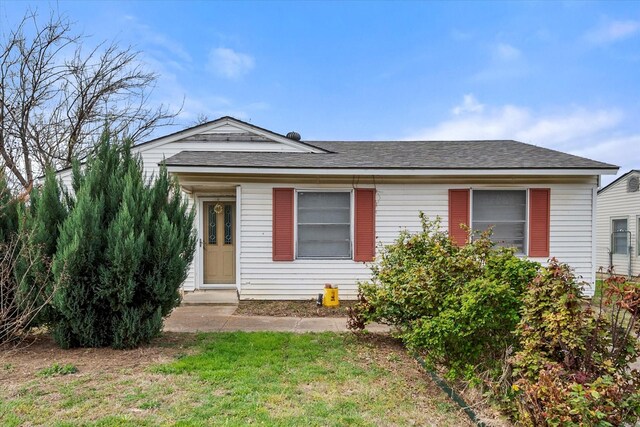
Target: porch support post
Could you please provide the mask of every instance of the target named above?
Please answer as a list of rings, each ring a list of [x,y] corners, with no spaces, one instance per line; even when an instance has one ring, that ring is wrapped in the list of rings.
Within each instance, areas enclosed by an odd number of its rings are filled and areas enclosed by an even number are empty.
[[[241,259],[242,245],[241,237],[242,223],[242,189],[241,185],[236,185],[236,234],[235,238],[236,244],[236,285],[238,294],[240,294],[242,285],[241,277],[242,277]]]

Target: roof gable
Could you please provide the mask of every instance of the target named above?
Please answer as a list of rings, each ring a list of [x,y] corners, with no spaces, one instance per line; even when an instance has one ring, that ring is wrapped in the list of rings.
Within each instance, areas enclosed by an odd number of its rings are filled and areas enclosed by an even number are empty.
[[[135,146],[136,151],[141,152],[160,147],[166,144],[188,142],[203,144],[202,150],[206,150],[208,143],[214,143],[219,148],[229,144],[230,150],[235,150],[237,146],[232,143],[240,143],[250,147],[255,144],[256,151],[284,151],[302,153],[323,153],[327,151],[303,142],[294,140],[282,135],[228,116],[221,118],[143,143]],[[282,145],[278,149],[266,148],[267,144],[271,147]],[[241,151],[253,151],[245,148]]]
[[[598,190],[597,194],[599,195],[605,191],[609,189],[617,186],[622,184],[627,185],[627,181],[624,179],[633,175],[640,175],[640,170],[638,169],[632,169],[619,177],[604,187]]]

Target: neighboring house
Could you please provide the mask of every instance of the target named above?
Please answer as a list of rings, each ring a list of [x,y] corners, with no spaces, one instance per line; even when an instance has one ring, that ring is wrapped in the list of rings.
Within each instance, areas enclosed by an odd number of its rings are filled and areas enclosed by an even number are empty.
[[[598,268],[602,267],[605,271],[611,266],[617,274],[636,276],[640,275],[640,170],[631,170],[598,191],[597,224],[597,264]]]
[[[461,223],[480,230],[493,225],[495,241],[517,248],[518,252],[542,263],[554,256],[569,264],[590,284],[595,278],[595,229],[594,212],[599,175],[617,173],[616,166],[514,141],[303,141],[294,131],[286,136],[228,117],[223,118],[135,146],[148,173],[154,172],[165,158],[168,170],[175,175],[197,210],[198,245],[191,271],[183,286],[185,291],[224,288],[237,289],[241,299],[309,299],[321,292],[326,282],[338,286],[341,298],[356,298],[357,282],[368,279],[378,243],[392,243],[402,229],[420,230],[419,211],[431,218],[440,217],[443,225],[459,243],[466,239]],[[64,171],[62,179],[69,180],[69,171]]]

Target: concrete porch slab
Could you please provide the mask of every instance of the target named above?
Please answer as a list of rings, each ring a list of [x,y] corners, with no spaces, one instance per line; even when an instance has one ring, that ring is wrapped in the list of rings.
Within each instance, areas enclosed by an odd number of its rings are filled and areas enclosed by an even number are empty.
[[[185,292],[182,299],[182,305],[198,305],[202,304],[221,305],[231,305],[238,306],[238,296],[236,288],[233,289],[215,289],[199,290],[191,292]]]

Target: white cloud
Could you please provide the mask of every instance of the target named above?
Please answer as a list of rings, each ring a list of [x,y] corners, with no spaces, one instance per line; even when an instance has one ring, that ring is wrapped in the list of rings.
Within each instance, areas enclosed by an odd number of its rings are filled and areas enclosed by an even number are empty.
[[[544,117],[531,117],[531,121],[525,129],[519,131],[517,137],[529,141],[548,141],[554,144],[561,144],[569,148],[582,145],[580,138],[587,138],[596,134],[600,131],[614,129],[621,121],[623,117],[622,113],[616,109],[608,110],[589,110],[581,108],[573,108],[570,111],[556,115]]]
[[[137,17],[130,15],[126,15],[122,18],[126,21],[126,25],[133,29],[136,33],[136,41],[156,50],[166,51],[173,60],[167,58],[165,61],[172,61],[174,66],[183,67],[175,59],[189,64],[192,60],[191,56],[181,43],[177,42],[161,32],[144,23],[138,21]]]
[[[505,43],[498,43],[494,48],[494,56],[498,59],[504,61],[510,61],[518,59],[521,57],[521,51],[513,46],[509,44]]]
[[[638,169],[640,162],[640,145],[640,134],[634,135],[616,135],[600,137],[585,145],[572,151],[573,154],[602,161],[620,166],[620,170],[616,176],[602,176],[602,185],[606,185],[631,169]]]
[[[619,175],[640,165],[640,131],[620,131],[625,117],[619,109],[590,109],[573,106],[552,113],[542,113],[518,105],[487,106],[482,104],[470,93],[463,97],[462,104],[452,109],[450,117],[430,127],[419,130],[409,135],[408,140],[453,140],[512,139],[570,153],[620,166]],[[612,176],[604,176],[602,180],[603,186],[616,178]]]
[[[227,78],[234,79],[238,78],[247,73],[254,68],[255,62],[253,57],[247,54],[234,51],[233,49],[220,47],[212,49],[209,55],[209,69],[217,74]]]
[[[502,81],[515,78],[521,78],[531,73],[531,67],[528,63],[522,51],[510,44],[501,42],[488,46],[488,51],[487,61],[479,71],[472,76],[472,80],[477,82],[498,81]]]
[[[509,105],[487,108],[471,94],[464,96],[462,104],[452,109],[452,117],[434,126],[415,132],[409,139],[430,139],[437,140],[460,139],[514,139],[538,145],[567,150],[581,146],[583,138],[589,138],[603,131],[612,129],[622,121],[623,117],[622,113],[616,109],[604,110],[592,110],[576,107],[572,107],[554,114],[540,114],[521,106]]]
[[[612,21],[593,30],[586,35],[586,39],[591,42],[597,44],[606,44],[621,40],[632,36],[640,32],[640,21],[628,20],[623,21]]]
[[[481,113],[484,109],[484,105],[479,103],[473,94],[464,95],[462,104],[455,106],[451,111],[453,115],[458,115],[466,113]]]
[[[500,108],[485,112],[477,112],[473,113],[463,111],[457,107],[452,110],[453,117],[434,126],[419,131],[411,135],[409,139],[442,140],[473,139],[512,139],[517,130],[525,128],[530,120],[530,114],[525,109],[515,106],[507,105]]]

